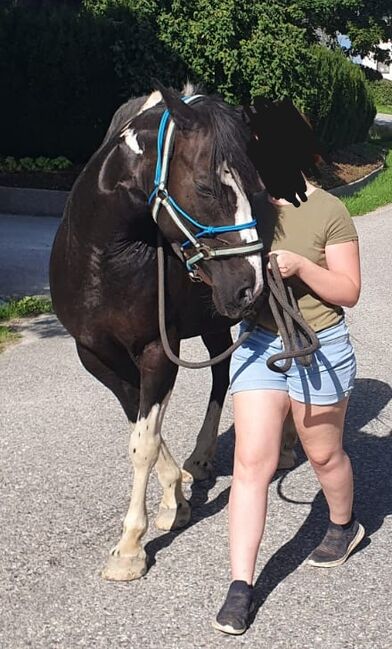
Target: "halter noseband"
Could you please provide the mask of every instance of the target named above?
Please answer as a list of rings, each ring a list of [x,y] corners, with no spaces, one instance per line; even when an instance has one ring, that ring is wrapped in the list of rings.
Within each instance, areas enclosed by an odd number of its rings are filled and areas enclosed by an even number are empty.
[[[212,237],[218,234],[253,228],[257,226],[257,221],[253,220],[247,223],[235,225],[217,226],[207,226],[199,222],[180,207],[169,193],[167,187],[169,172],[169,165],[174,143],[175,123],[170,117],[170,111],[165,109],[160,122],[157,139],[157,160],[153,191],[147,201],[152,205],[152,213],[153,219],[157,223],[160,210],[163,206],[173,221],[187,238],[180,249],[191,279],[198,280],[197,275],[193,268],[201,259],[208,260],[214,258],[253,254],[263,249],[263,243],[259,239],[252,243],[222,248],[213,248],[197,240],[203,237]],[[181,98],[185,103],[189,104],[198,102],[202,99],[202,95]],[[191,232],[186,221],[200,230],[195,234]],[[187,258],[185,250],[194,247],[194,254]]]

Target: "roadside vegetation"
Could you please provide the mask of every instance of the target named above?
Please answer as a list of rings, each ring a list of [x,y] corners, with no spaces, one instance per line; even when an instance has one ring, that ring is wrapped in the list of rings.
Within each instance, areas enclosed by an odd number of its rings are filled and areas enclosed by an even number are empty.
[[[375,210],[392,202],[392,139],[383,142],[379,144],[387,153],[385,161],[385,169],[371,182],[362,189],[350,197],[341,198],[352,216],[362,215]]]
[[[388,114],[392,114],[392,105],[388,105],[378,104],[376,106],[378,114],[379,113]]]
[[[47,298],[39,296],[27,296],[21,299],[10,301],[0,305],[0,354],[8,346],[18,341],[21,337],[15,328],[15,321],[24,317],[35,316],[40,314],[53,312],[51,301]]]

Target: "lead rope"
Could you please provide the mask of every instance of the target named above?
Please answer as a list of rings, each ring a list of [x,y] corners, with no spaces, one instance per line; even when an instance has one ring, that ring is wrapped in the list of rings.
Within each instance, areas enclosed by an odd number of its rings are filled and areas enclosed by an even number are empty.
[[[276,258],[273,254],[270,258],[271,268],[267,275],[270,292],[269,302],[283,340],[284,348],[282,352],[271,357],[267,361],[268,368],[278,372],[286,372],[290,367],[293,358],[300,357],[309,363],[310,356],[319,346],[319,342],[315,333],[303,319],[295,303],[293,295],[289,294],[292,306],[288,301],[285,289],[277,264]],[[165,316],[165,260],[162,235],[158,230],[157,252],[158,270],[158,303],[159,329],[163,347],[168,359],[180,366],[192,369],[200,369],[213,366],[227,359],[251,334],[256,324],[256,318],[249,322],[248,329],[240,335],[236,342],[216,357],[200,362],[192,362],[181,359],[172,352],[167,335]],[[306,344],[309,339],[310,345],[299,348],[298,344]],[[287,361],[281,366],[275,365],[280,360]],[[279,312],[280,306],[283,316]]]
[[[270,255],[270,262],[271,268],[267,272],[268,285],[270,290],[269,304],[283,342],[283,351],[268,358],[266,363],[269,369],[279,372],[284,373],[290,369],[293,358],[300,358],[301,363],[305,366],[310,366],[312,359],[312,354],[321,346],[316,334],[303,318],[296,303],[291,287],[286,287],[280,274],[277,262],[276,255]],[[285,360],[283,364],[277,366],[276,362]]]

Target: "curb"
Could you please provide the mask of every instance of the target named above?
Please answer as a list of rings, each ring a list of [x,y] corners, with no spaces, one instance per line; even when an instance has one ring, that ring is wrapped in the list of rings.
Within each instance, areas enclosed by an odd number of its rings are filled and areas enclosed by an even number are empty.
[[[365,176],[357,180],[350,183],[333,188],[327,191],[332,194],[338,197],[347,197],[351,196],[358,191],[364,187],[373,180],[384,170],[385,166],[385,161],[380,166]]]
[[[70,192],[66,191],[41,189],[16,188],[0,186],[0,214],[39,216],[58,217],[62,216],[66,202]],[[327,190],[332,194],[338,197],[344,196],[345,197],[350,196],[361,189],[374,179],[384,168],[384,163],[364,177],[351,183]]]
[[[48,216],[57,217],[62,215],[69,192],[56,190],[17,188],[0,186],[0,213],[5,214],[39,216]]]

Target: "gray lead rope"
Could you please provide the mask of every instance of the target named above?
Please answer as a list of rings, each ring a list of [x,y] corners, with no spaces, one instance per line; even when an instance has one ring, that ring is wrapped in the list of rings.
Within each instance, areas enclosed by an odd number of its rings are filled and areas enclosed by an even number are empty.
[[[312,359],[312,354],[320,347],[320,343],[315,332],[306,322],[302,316],[296,303],[291,287],[288,287],[287,292],[277,264],[276,255],[270,255],[271,270],[267,271],[268,284],[270,289],[269,304],[283,342],[283,351],[268,358],[267,363],[268,368],[277,372],[285,373],[290,369],[293,358],[299,358],[304,366],[310,366]],[[281,365],[275,364],[281,360],[286,361]]]
[[[271,309],[280,331],[284,345],[284,351],[269,358],[267,364],[270,369],[279,372],[286,372],[291,365],[292,359],[298,357],[309,357],[320,346],[316,335],[303,319],[297,307],[291,306],[288,301],[283,282],[278,269],[276,258],[272,255],[270,259],[272,271],[268,273],[268,283],[271,291],[269,301]],[[172,352],[167,334],[165,316],[165,260],[162,235],[158,229],[157,253],[158,269],[158,303],[159,329],[163,347],[168,359],[180,366],[192,369],[200,369],[213,366],[227,359],[251,334],[256,325],[256,321],[250,321],[247,331],[243,332],[236,342],[220,354],[211,359],[199,362],[186,361],[181,359]],[[296,339],[296,329],[303,343],[309,339],[310,343],[307,347],[300,348]],[[280,360],[286,361],[281,367],[274,364]],[[283,318],[279,312],[278,303],[282,310]],[[292,305],[294,299],[291,293]],[[295,330],[293,320],[297,326]]]

